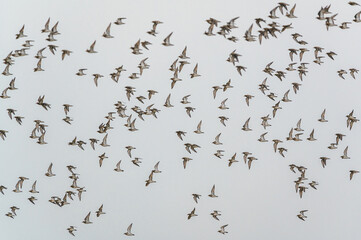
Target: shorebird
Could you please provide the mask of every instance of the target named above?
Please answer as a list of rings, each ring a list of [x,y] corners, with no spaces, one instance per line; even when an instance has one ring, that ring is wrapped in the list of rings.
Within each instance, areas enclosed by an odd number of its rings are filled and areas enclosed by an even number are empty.
[[[96,42],[96,39],[91,45],[89,49],[86,50],[86,52],[91,53],[96,53],[98,52],[94,50]]]
[[[67,228],[67,230],[71,235],[75,236],[74,232],[77,231],[75,227],[73,226],[69,226],[71,227]]]
[[[105,38],[113,38],[113,37],[110,33],[111,23],[109,23],[109,24],[102,36]]]
[[[221,215],[220,211],[216,210],[214,210],[210,215],[215,219],[219,221],[219,218],[217,217],[221,216]]]
[[[352,179],[355,173],[356,174],[360,172],[357,170],[351,170],[349,171],[350,173],[350,180],[352,180]]]
[[[215,186],[214,184],[211,190],[211,192],[208,196],[212,198],[214,198],[218,197],[215,193]]]
[[[219,233],[224,234],[229,233],[224,229],[229,225],[227,224],[222,226],[221,226],[220,230],[218,230]]]
[[[201,195],[199,194],[192,194],[193,198],[193,199],[197,204],[199,199],[200,199]]]
[[[305,221],[305,218],[307,218],[307,216],[305,216],[305,212],[309,211],[307,210],[301,210],[299,214],[296,216],[303,221]]]
[[[92,224],[92,222],[90,220],[90,216],[91,212],[89,212],[86,216],[83,221],[84,224]]]
[[[96,216],[98,217],[103,214],[105,214],[105,212],[103,212],[103,203],[96,212]]]
[[[192,218],[193,217],[198,216],[195,212],[195,207],[188,215],[187,213],[188,217],[187,216],[188,220]]]
[[[132,223],[128,226],[127,230],[128,231],[124,233],[124,235],[128,236],[132,236],[136,235],[131,232],[133,223]]]
[[[163,41],[162,45],[167,46],[172,46],[174,45],[170,43],[170,37],[172,36],[173,32],[171,32]]]

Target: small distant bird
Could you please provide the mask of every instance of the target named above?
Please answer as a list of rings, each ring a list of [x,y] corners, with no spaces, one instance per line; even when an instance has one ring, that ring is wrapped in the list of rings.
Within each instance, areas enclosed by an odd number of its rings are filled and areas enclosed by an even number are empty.
[[[124,172],[124,170],[120,169],[121,159],[116,165],[116,169],[115,167],[114,171],[119,172]]]
[[[47,21],[44,26],[44,28],[40,31],[43,33],[51,32],[50,31],[49,27],[50,19],[49,17]]]
[[[38,100],[36,104],[41,106],[46,110],[48,110],[48,108],[51,108],[51,105],[47,103],[44,102],[45,95],[41,96],[40,97],[39,95]]]
[[[126,24],[122,21],[126,19],[127,18],[122,17],[121,18],[117,18],[117,19],[114,23],[114,24],[119,25]]]
[[[218,197],[215,193],[215,186],[214,184],[211,190],[211,192],[208,196],[212,198],[214,198]]]
[[[48,168],[47,171],[48,172],[44,174],[46,175],[44,176],[51,177],[55,176],[55,173],[54,175],[52,171],[53,163],[51,163]]]
[[[70,110],[70,106],[71,107],[73,106],[69,104],[63,104],[65,114],[67,115]]]
[[[173,32],[171,32],[163,41],[162,45],[167,46],[172,46],[174,45],[170,43],[170,37],[172,36]]]
[[[184,157],[182,158],[183,160],[183,165],[184,169],[186,169],[187,163],[193,159],[188,157]]]
[[[72,51],[64,49],[62,51],[62,60],[64,60],[65,56],[71,56],[69,55],[73,52]]]
[[[83,69],[79,69],[77,73],[76,74],[76,75],[81,76],[87,75],[83,72],[88,69],[84,68]]]
[[[146,183],[145,186],[149,186],[150,185],[148,184],[155,183],[157,182],[153,180],[153,175],[154,171],[151,171],[151,172],[147,180],[146,179]]]
[[[188,217],[188,220],[192,218],[193,217],[198,216],[195,212],[195,207],[188,215],[187,213]]]
[[[220,227],[222,228],[219,230],[218,231],[219,233],[224,234],[229,233],[224,229],[229,225],[227,224]]]
[[[34,193],[38,193],[40,192],[36,190],[36,187],[37,181],[35,181],[32,186],[32,189],[28,191],[30,192],[36,194]]]
[[[199,199],[200,199],[201,195],[199,194],[192,194],[193,198],[193,199],[197,204]]]
[[[202,76],[198,74],[198,63],[197,63],[194,68],[193,71],[193,72],[194,73],[190,74],[191,78]]]
[[[197,128],[194,132],[194,133],[198,134],[202,134],[205,133],[201,130],[202,124],[202,120],[198,123]]]
[[[219,218],[217,217],[221,216],[220,211],[216,210],[214,210],[210,215],[215,219],[219,221]]]
[[[8,189],[4,186],[2,184],[0,187],[0,191],[4,196],[4,190]]]
[[[301,210],[299,214],[296,216],[303,221],[305,221],[305,218],[307,218],[307,216],[305,216],[305,212],[309,211],[307,210]]]
[[[331,159],[327,157],[320,157],[322,166],[324,169],[327,163],[327,160]]]
[[[105,212],[103,212],[103,203],[96,212],[96,216],[98,217],[103,214],[105,214]]]
[[[77,231],[75,227],[73,226],[69,226],[71,227],[67,228],[68,232],[72,235],[75,236],[74,233],[74,231]]]
[[[159,170],[159,166],[160,162],[157,162],[154,167],[154,168],[153,172],[156,173],[160,173],[163,172]]]
[[[326,110],[325,108],[321,114],[321,118],[319,119],[318,120],[318,121],[323,122],[327,122],[329,121],[325,119],[325,116]]]
[[[94,50],[95,45],[96,43],[96,39],[91,45],[89,49],[86,50],[86,52],[91,53],[96,53],[98,52]]]
[[[132,228],[132,224],[134,223],[132,223],[128,226],[127,231],[128,232],[124,233],[124,235],[129,236],[133,236],[135,235],[131,232]]]
[[[107,27],[105,32],[104,32],[102,36],[105,38],[113,38],[113,37],[110,33],[111,23],[109,23],[108,27]]]
[[[92,222],[90,222],[90,216],[91,212],[90,211],[84,219],[83,222],[85,224],[92,224]]]
[[[24,34],[24,30],[25,26],[24,24],[21,29],[20,29],[18,34],[16,34],[16,39],[23,38],[21,37],[26,37],[28,36]]]
[[[31,203],[35,205],[35,201],[38,201],[36,200],[38,199],[33,196],[29,197],[28,199]]]
[[[358,173],[360,172],[357,170],[351,170],[349,171],[350,173],[350,180],[352,180],[353,176]]]
[[[347,155],[348,151],[348,145],[344,150],[343,155],[340,157],[343,159],[349,159],[351,158]]]

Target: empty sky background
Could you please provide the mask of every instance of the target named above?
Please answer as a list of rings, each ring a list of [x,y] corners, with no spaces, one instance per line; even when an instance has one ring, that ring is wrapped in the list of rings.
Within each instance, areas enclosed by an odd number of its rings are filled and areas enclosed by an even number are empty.
[[[356,117],[361,116],[359,92],[361,76],[356,75],[355,81],[348,73],[343,81],[337,74],[339,69],[359,68],[359,44],[361,24],[352,23],[347,31],[336,27],[327,31],[324,22],[316,19],[320,7],[332,4],[331,12],[338,13],[336,23],[351,22],[354,16],[361,8],[348,5],[346,1],[291,1],[290,5],[297,3],[295,14],[298,18],[290,19],[283,16],[275,20],[281,24],[291,24],[294,28],[261,43],[244,41],[243,34],[258,16],[270,22],[269,11],[277,5],[276,1],[56,1],[0,1],[1,56],[5,58],[10,51],[21,48],[26,38],[15,40],[15,35],[24,24],[26,37],[35,41],[27,56],[15,59],[15,64],[10,69],[13,76],[0,76],[0,90],[5,89],[15,76],[17,91],[7,91],[11,98],[0,100],[0,128],[8,131],[6,141],[0,141],[0,184],[8,188],[0,199],[0,239],[14,240],[27,239],[74,239],[65,229],[71,225],[77,226],[76,239],[128,239],[124,234],[129,223],[133,223],[134,239],[280,239],[355,239],[361,234],[360,223],[361,176],[355,175],[354,180],[349,181],[349,169],[361,170],[359,144],[359,122],[351,131],[346,128],[346,117],[354,108]],[[273,61],[273,68],[284,71],[290,62],[287,49],[302,47],[289,36],[296,32],[302,34],[309,50],[302,61],[311,63],[299,93],[290,92],[291,103],[281,103],[282,108],[270,122],[267,135],[268,143],[257,142],[258,136],[264,132],[260,117],[270,114],[275,103],[260,92],[257,86],[268,76],[268,84],[280,101],[286,90],[293,88],[291,82],[300,82],[297,72],[289,72],[282,82],[262,71],[267,64]],[[127,119],[117,117],[112,123],[113,129],[109,130],[108,148],[97,147],[95,152],[86,144],[85,151],[67,144],[75,137],[86,142],[92,137],[102,139],[103,135],[97,134],[98,127],[117,101],[126,103],[128,115],[135,104],[143,109],[150,104],[161,110],[157,119],[147,116],[144,121],[136,119],[137,132],[129,132],[123,125]],[[70,164],[75,165],[80,176],[78,185],[86,188],[82,201],[76,200],[61,208],[48,202],[51,196],[63,197],[65,191],[70,190],[71,181],[66,167]],[[43,72],[32,72],[38,60],[33,57],[37,51],[49,44],[40,32],[49,16],[51,20],[50,26],[59,21],[57,40],[54,44],[60,46],[55,56],[48,49],[44,51]],[[233,43],[220,36],[208,37],[203,34],[209,27],[205,20],[212,16],[224,24],[238,15],[237,28],[230,34],[240,38],[239,42]],[[301,200],[295,191],[294,182],[298,176],[289,170],[290,163],[307,167],[307,179],[319,182],[318,190],[308,189]],[[170,90],[171,73],[168,68],[187,45],[191,64],[186,66],[179,76],[184,80]],[[29,137],[37,118],[49,125],[45,139],[49,144],[40,146]],[[333,61],[326,56],[321,66],[314,64],[313,46],[318,46],[338,54]],[[304,131],[303,142],[286,142],[285,138],[301,117]],[[230,52],[236,49],[241,55],[239,64],[247,67],[247,71],[241,77],[232,64],[226,61]],[[143,50],[143,55],[132,55],[130,48],[138,39],[152,41],[149,51]],[[150,67],[140,79],[132,80],[127,77],[138,70],[137,64],[147,56]],[[283,139],[287,151],[284,158],[273,152],[271,139]],[[126,17],[125,25],[117,26],[112,23],[111,34],[115,37],[107,40],[101,36],[109,24],[119,17]],[[145,181],[154,165],[159,160],[162,173],[154,175],[155,184],[145,187]],[[212,86],[225,84],[231,78],[233,87],[225,92],[219,91],[216,100],[212,95]],[[34,206],[27,200],[34,179],[38,182],[38,200]],[[71,126],[60,120],[65,117],[62,106],[65,102],[74,105],[69,114],[74,120]],[[190,119],[187,115],[180,98],[189,94],[192,107],[196,108]],[[15,108],[18,115],[25,117],[22,127],[8,117],[6,108]],[[133,156],[143,158],[140,167],[133,165],[124,148],[128,145],[134,146]],[[250,151],[257,159],[249,171],[242,158],[242,151]],[[31,178],[24,185],[22,194],[12,192],[19,176]],[[118,83],[113,82],[108,75],[122,64],[125,68]],[[335,140],[335,133],[347,134],[336,150],[330,150],[326,147]],[[158,90],[158,94],[143,104],[134,98],[140,95],[146,96],[148,89]],[[197,154],[188,154],[184,148],[186,142],[195,143],[201,146]],[[45,101],[51,104],[51,109],[47,111],[35,104],[39,95],[45,95]],[[157,38],[147,34],[154,20],[160,20]],[[12,205],[19,206],[18,216],[13,219],[4,216]],[[136,86],[136,95],[128,102],[124,86]],[[171,31],[173,47],[162,47],[161,42]],[[304,223],[295,216],[303,209],[308,209],[307,219]],[[199,135],[192,133],[201,119],[205,134]],[[197,62],[200,78],[190,79],[189,75]],[[95,72],[104,75],[96,89],[92,76]],[[89,54],[85,51],[95,39],[97,54]],[[325,107],[328,124],[316,121]],[[49,178],[44,175],[51,162],[56,176]],[[251,132],[241,131],[243,123],[250,117]],[[81,222],[90,210],[93,224],[85,225]],[[183,143],[175,133],[176,129],[188,132]],[[326,168],[322,168],[319,157],[326,156],[331,158]],[[96,219],[95,212],[102,203],[106,214]],[[72,54],[61,62],[61,49],[72,50]],[[217,119],[221,114],[230,118],[225,128]],[[239,161],[228,168],[228,160],[235,152]],[[123,174],[113,171],[118,160],[122,160]],[[220,221],[214,220],[209,214],[214,210],[221,211]],[[255,95],[248,108],[244,100],[245,93]],[[315,129],[316,142],[305,141],[312,129]],[[211,143],[220,132],[223,145],[216,146]],[[108,157],[99,169],[98,156],[105,152]],[[214,183],[218,197],[214,199],[207,197]],[[79,68],[87,68],[87,75],[80,78],[75,74]],[[173,108],[162,107],[170,92]],[[350,161],[339,158],[348,145]],[[198,217],[187,220],[187,215],[195,206]],[[221,101],[226,98],[229,110],[218,110]],[[184,170],[181,158],[186,156],[193,158]],[[213,155],[217,149],[226,150],[221,160]],[[192,200],[192,192],[203,195],[197,204]],[[223,224],[228,224],[226,236],[217,232]],[[257,34],[258,29],[254,24],[253,33]]]

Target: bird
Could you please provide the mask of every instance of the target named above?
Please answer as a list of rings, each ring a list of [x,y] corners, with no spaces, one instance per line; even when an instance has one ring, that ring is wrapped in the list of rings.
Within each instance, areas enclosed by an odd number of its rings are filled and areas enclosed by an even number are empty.
[[[5,190],[8,188],[2,185],[0,185],[0,191],[4,196],[4,190]]]
[[[154,183],[155,183],[157,182],[153,180],[153,175],[154,171],[151,171],[151,172],[148,178],[145,182],[146,182],[145,186],[149,186],[149,184]]]
[[[113,37],[110,33],[111,23],[109,23],[109,24],[102,36],[105,38],[113,38]]]
[[[72,51],[64,49],[62,51],[62,60],[66,59],[65,58],[65,56],[71,56],[69,55],[73,52]]]
[[[205,133],[201,130],[202,124],[202,120],[198,123],[197,128],[194,132],[194,133],[198,134],[202,134]]]
[[[126,19],[127,18],[121,17],[119,17],[121,18],[117,18],[115,22],[113,23],[117,25],[121,25],[126,24],[122,21]]]
[[[45,95],[41,96],[40,97],[39,95],[38,100],[36,104],[41,106],[46,110],[50,109],[51,107],[51,105],[49,104],[44,102]]]
[[[127,149],[127,153],[130,158],[132,157],[132,153],[131,155],[132,150],[137,149],[135,147],[131,146],[126,146],[125,148]]]
[[[212,198],[214,198],[218,197],[215,193],[215,186],[214,184],[211,190],[211,192],[208,196]]]
[[[136,235],[131,232],[133,223],[132,223],[128,226],[127,230],[128,231],[124,233],[124,235],[129,236],[134,236]]]
[[[251,169],[252,162],[255,160],[259,160],[255,157],[251,156],[249,157],[247,157],[248,163],[248,168]]]
[[[92,222],[90,220],[90,216],[91,212],[89,212],[86,216],[83,221],[84,224],[92,224]]]
[[[311,141],[315,141],[318,139],[314,138],[314,129],[313,129],[310,134],[310,135],[307,139],[307,140]]]
[[[251,131],[253,130],[249,128],[249,124],[250,118],[248,118],[242,127],[242,130],[245,131]]]
[[[71,226],[67,228],[67,230],[69,233],[70,234],[74,236],[75,236],[74,232],[78,230],[73,226]]]
[[[139,164],[143,162],[139,160],[142,158],[135,157],[132,161],[133,164],[139,167],[141,166]]]
[[[51,163],[48,168],[46,174],[45,172],[45,176],[50,177],[56,176],[55,173],[54,175],[52,171],[53,163]]]
[[[170,43],[170,37],[172,36],[173,32],[171,32],[163,41],[162,45],[167,46],[172,46],[174,45]]]
[[[99,160],[99,166],[101,167],[105,158],[106,160],[108,158],[104,152],[103,154],[102,154],[98,156]]]
[[[35,205],[35,201],[39,200],[33,196],[29,197],[28,199],[31,203]]]
[[[221,215],[220,211],[216,210],[215,210],[210,214],[214,219],[219,221],[219,218],[217,217],[221,216]]]
[[[193,199],[197,204],[199,199],[200,199],[201,195],[199,194],[192,194],[193,198]]]
[[[348,151],[348,145],[344,150],[343,155],[340,157],[343,159],[349,159],[351,158],[347,155]]]
[[[226,105],[226,101],[229,99],[228,98],[224,99],[221,103],[221,104],[218,108],[222,110],[226,110],[229,109]]]
[[[16,39],[23,38],[23,37],[27,37],[28,36],[24,34],[24,30],[25,26],[24,24],[21,29],[20,29],[18,34],[16,34]]]
[[[96,212],[96,216],[99,217],[101,215],[105,214],[105,212],[103,212],[103,203]]]
[[[194,159],[188,157],[184,157],[182,158],[183,160],[183,168],[186,169],[187,163],[192,160]]]
[[[218,230],[219,233],[224,234],[229,233],[224,229],[229,225],[227,224],[222,226],[221,225],[220,230]]]
[[[322,166],[324,169],[327,163],[327,160],[331,159],[327,157],[320,157]]]
[[[164,105],[166,107],[174,107],[170,102],[170,100],[171,94],[169,94]]]
[[[244,95],[247,106],[249,106],[250,101],[253,97],[254,99],[254,96],[247,94],[248,95]]]
[[[114,171],[119,172],[124,172],[124,170],[120,169],[121,159],[116,165],[116,169],[115,167]]]
[[[159,165],[160,161],[159,161],[155,164],[154,169],[155,170],[151,170],[155,173],[159,173],[163,172],[159,170]]]
[[[201,76],[202,75],[198,74],[198,63],[197,63],[194,68],[193,71],[193,72],[194,73],[190,74],[191,78],[193,78]]]
[[[349,171],[350,173],[350,180],[352,180],[353,176],[358,173],[360,172],[357,170],[351,170]]]
[[[98,52],[94,50],[96,42],[96,39],[91,45],[89,48],[89,49],[86,50],[86,52],[91,53],[96,53]]]
[[[317,120],[320,122],[327,122],[329,121],[325,119],[325,116],[326,110],[325,108],[321,114],[321,118]]]
[[[215,137],[215,141],[212,142],[213,144],[218,145],[222,145],[222,144],[219,140],[221,133],[220,133]]]
[[[301,210],[299,214],[296,216],[303,221],[305,221],[305,218],[307,218],[307,216],[305,216],[305,212],[309,211],[307,210]]]
[[[49,17],[45,24],[43,30],[42,28],[41,32],[44,33],[50,32],[49,26],[50,22],[50,17]]]
[[[107,144],[107,142],[108,132],[104,137],[102,141],[99,145],[101,145],[103,147],[107,147],[111,146]]]
[[[33,186],[32,184],[32,189],[28,191],[31,193],[35,193],[33,194],[38,193],[40,192],[36,190],[36,187],[37,181],[34,181]]]
[[[63,104],[65,114],[66,116],[69,112],[71,107],[74,107],[72,105],[68,104]]]
[[[233,163],[238,162],[238,160],[236,160],[236,154],[238,153],[236,153],[228,160],[229,162],[228,166],[230,167]]]
[[[318,183],[319,182],[313,181],[310,183],[309,184],[310,186],[316,190],[317,190],[316,185],[317,187]]]
[[[192,218],[193,217],[198,216],[195,212],[195,208],[193,208],[193,209],[188,215],[187,213],[188,217],[187,216],[188,220]]]
[[[212,87],[213,89],[213,94],[214,100],[216,97],[217,91],[222,88],[218,86],[214,86]]]
[[[93,74],[94,78],[95,79],[93,79],[96,86],[97,88],[98,86],[98,79],[104,77],[103,75],[99,74]]]

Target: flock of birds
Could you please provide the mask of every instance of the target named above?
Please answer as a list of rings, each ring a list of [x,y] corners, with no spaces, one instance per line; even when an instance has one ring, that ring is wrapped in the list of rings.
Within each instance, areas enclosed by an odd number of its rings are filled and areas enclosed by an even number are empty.
[[[258,86],[265,99],[274,103],[270,111],[261,118],[261,125],[266,132],[261,133],[258,141],[265,144],[272,143],[273,151],[286,158],[287,151],[286,142],[317,141],[315,134],[315,129],[310,130],[307,138],[301,139],[305,132],[302,126],[301,118],[284,139],[267,139],[268,130],[271,126],[270,121],[276,117],[278,111],[282,110],[283,105],[291,102],[292,89],[295,95],[300,91],[303,81],[307,75],[309,62],[303,61],[308,52],[313,51],[313,64],[322,65],[326,59],[335,60],[337,53],[318,46],[310,47],[301,34],[292,32],[291,37],[299,47],[289,49],[290,64],[283,69],[274,69],[271,62],[265,66],[263,71],[267,76]],[[159,93],[153,89],[148,89],[147,94],[135,96],[136,90],[135,86],[125,86],[125,95],[129,103],[122,101],[114,102],[114,111],[108,113],[97,129],[97,136],[85,140],[76,136],[68,142],[69,146],[77,147],[84,151],[89,150],[88,143],[93,151],[99,146],[105,149],[110,146],[108,139],[113,128],[112,123],[117,117],[125,120],[124,126],[131,132],[138,131],[136,124],[137,119],[144,121],[149,117],[157,118],[157,114],[175,106],[170,92],[166,98],[163,107],[155,107],[152,97]],[[292,7],[286,3],[281,2],[270,11],[268,18],[256,18],[244,34],[245,41],[254,42],[258,40],[259,44],[271,37],[276,38],[278,34],[285,34],[293,29],[292,24],[281,25],[275,20],[283,17],[291,20],[296,18],[296,3]],[[192,64],[185,45],[183,52],[170,64],[170,90],[179,86],[182,78],[186,78],[182,70],[188,65],[192,65],[192,70],[188,78],[198,78],[202,76],[198,71],[198,63]],[[63,207],[76,200],[76,194],[79,202],[87,188],[78,186],[79,174],[75,172],[78,167],[68,164],[69,177],[72,183],[62,197],[56,196],[51,196],[49,202],[59,207]],[[56,56],[59,46],[54,44],[59,33],[57,21],[50,29],[50,17],[40,33],[47,34],[48,45],[41,48],[34,57],[38,60],[33,72],[46,71],[43,67],[47,57],[47,51]],[[220,21],[210,17],[206,21],[209,25],[204,34],[209,37],[222,36],[227,40],[234,42],[240,41],[232,31],[237,28],[236,17],[222,25]],[[33,47],[33,40],[29,40],[24,25],[16,35],[15,39],[26,39],[21,48],[10,52],[4,59],[5,68],[1,75],[12,76],[11,68],[15,63],[15,59],[29,55],[27,51]],[[294,182],[296,192],[300,198],[311,188],[316,191],[319,184],[316,180],[309,180],[307,176],[307,167],[290,164],[289,169],[298,176]],[[361,10],[356,13],[353,20],[348,22],[336,23],[336,14],[331,13],[331,4],[320,9],[316,18],[321,21],[325,21],[327,30],[337,26],[341,29],[349,29],[352,23],[360,23]],[[187,154],[182,159],[184,170],[188,167],[192,154],[197,154],[197,149],[202,147],[196,143],[185,142],[187,135],[192,134],[203,134],[202,126],[203,120],[197,123],[193,133],[188,133],[183,130],[175,130],[175,134],[183,144]],[[292,82],[291,88],[286,91],[281,98],[276,94],[268,83],[268,78],[275,77],[281,81],[285,80],[288,73],[298,71],[299,81]],[[41,145],[47,145],[46,135],[48,126],[44,121],[36,119],[29,137]],[[233,65],[237,72],[242,75],[248,68],[239,64],[241,55],[235,50],[230,53],[226,61]],[[130,48],[133,55],[142,55],[153,44],[149,41],[140,39]],[[230,78],[221,85],[213,86],[209,89],[215,100],[219,98],[218,91],[225,93],[234,87]],[[229,119],[226,115],[228,108],[227,103],[228,97],[220,101],[218,108],[222,113],[219,117],[220,127],[226,127]],[[146,57],[139,62],[137,67],[140,71],[131,73],[128,78],[134,80],[140,78],[150,67]],[[119,26],[125,24],[126,18],[119,18],[108,25],[101,37],[108,38],[115,38],[112,34],[112,24]],[[134,156],[135,146],[125,146],[129,159],[135,166],[140,167],[142,163],[142,158]],[[145,182],[146,187],[156,182],[155,177],[162,172],[159,168],[159,160],[154,166]],[[12,98],[10,92],[17,90],[15,83],[16,77],[10,80],[9,86],[4,89],[0,96],[3,100]],[[345,124],[350,131],[359,120],[352,109],[345,117]],[[253,161],[260,161],[253,153],[246,151],[241,153],[244,162],[251,171]],[[187,115],[190,119],[196,108],[190,106],[190,95],[185,95],[180,102],[184,107]],[[64,122],[71,125],[74,119],[69,116],[74,105],[67,103],[63,103]],[[336,150],[347,134],[335,132],[335,141],[330,143],[328,150]],[[21,125],[26,118],[18,114],[16,109],[7,108],[7,115]],[[122,73],[126,71],[123,65],[115,68],[114,72],[109,73],[110,79],[118,83]],[[348,71],[343,69],[337,71],[338,76],[343,79],[348,72],[354,80],[359,70],[351,66]],[[22,193],[24,184],[29,178],[20,176],[12,192],[17,193]],[[35,103],[47,111],[53,106],[46,100],[45,94],[39,97]],[[157,30],[159,25],[164,23],[156,19],[147,33],[154,38],[159,34]],[[36,204],[37,179],[29,191],[32,195],[28,199],[32,204]],[[87,54],[96,54],[99,50],[95,39],[88,48],[83,48]],[[232,153],[227,161],[229,168],[239,161],[239,153]],[[9,211],[5,215],[10,218],[15,218],[20,210],[18,206],[11,206]],[[163,47],[172,47],[172,32],[167,34],[162,43]],[[73,51],[66,49],[61,49],[61,59],[65,60],[73,55]],[[104,76],[99,73],[91,73],[96,88]],[[242,131],[252,131],[251,124],[251,116],[242,125]],[[326,108],[320,114],[319,122],[325,125],[328,121]],[[51,178],[57,176],[53,171],[53,163],[50,164],[44,176]],[[221,140],[221,131],[211,143],[220,148],[223,144]],[[87,68],[80,68],[75,74],[79,77],[89,76]],[[245,102],[248,107],[252,105],[252,100],[255,96],[247,93],[244,97]],[[90,210],[81,223],[92,224],[92,212]],[[217,199],[216,185],[212,185],[208,197]],[[213,210],[210,214],[213,219],[220,221],[221,211]],[[217,149],[213,156],[223,160],[225,150]],[[320,156],[320,164],[324,169],[327,165],[327,161],[331,159],[326,156]],[[307,210],[300,210],[296,217],[305,222]],[[98,158],[100,168],[108,157],[104,151]],[[5,141],[8,134],[16,134],[1,128],[0,137]],[[195,206],[187,216],[188,220],[198,216]],[[102,204],[94,215],[98,218],[105,214]],[[132,229],[132,222],[123,234],[127,236],[134,236]],[[228,224],[223,224],[218,231],[221,234],[227,234]],[[121,159],[114,168],[114,172],[123,172]],[[348,152],[348,146],[345,146],[341,159],[350,159]],[[350,181],[360,171],[352,169],[348,172]],[[68,226],[67,231],[74,236],[77,230],[77,226]],[[193,193],[192,198],[197,205],[202,195],[197,193]],[[6,196],[8,187],[0,185],[0,192]],[[130,101],[135,98],[142,107],[135,105],[130,107]],[[258,35],[253,35],[254,27],[258,27]],[[355,2],[349,2],[349,6],[360,6]]]

